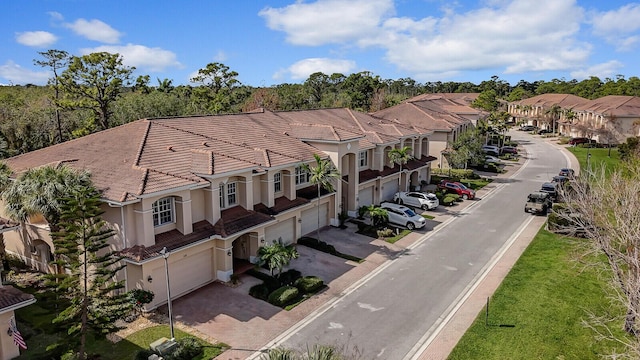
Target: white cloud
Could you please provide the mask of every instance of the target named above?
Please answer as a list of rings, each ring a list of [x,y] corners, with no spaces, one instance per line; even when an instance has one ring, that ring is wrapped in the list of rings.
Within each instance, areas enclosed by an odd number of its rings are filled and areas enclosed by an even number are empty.
[[[421,74],[422,80],[427,80],[435,74],[441,75],[461,71],[502,68],[506,73],[518,73],[530,71],[557,70],[567,70],[586,61],[591,47],[587,44],[578,43],[575,39],[583,12],[570,0],[542,0],[535,2],[524,0],[515,0],[505,6],[480,8],[469,12],[457,14],[450,11],[443,17],[438,19],[426,18],[411,24],[411,20],[404,19],[400,28],[398,19],[390,19],[385,22],[385,36],[377,39],[379,45],[387,50],[386,58],[401,69],[416,74]]]
[[[343,43],[366,36],[378,30],[379,23],[383,16],[393,11],[393,0],[319,0],[313,3],[304,3],[300,2],[281,8],[274,8],[268,7],[260,11],[259,15],[266,19],[267,25],[270,29],[286,32],[288,42],[297,45],[315,46],[332,43]]]
[[[615,75],[620,74],[620,70],[625,66],[621,62],[614,60],[595,65],[588,68],[575,71],[571,72],[572,77],[578,80],[587,79],[591,77],[591,76],[595,76],[601,79],[611,78],[615,78]]]
[[[7,61],[6,63],[0,66],[0,77],[9,81],[15,84],[26,84],[45,85],[51,75],[49,71],[32,71],[25,69],[12,61]]]
[[[218,50],[216,54],[213,56],[213,60],[216,62],[224,63],[228,58],[227,54],[222,50]]]
[[[29,31],[29,32],[16,33],[16,41],[21,44],[32,47],[47,47],[55,43],[58,38],[54,34],[44,31]]]
[[[52,21],[63,21],[64,19],[63,15],[61,13],[53,11],[49,11],[51,12],[47,12],[47,13],[50,17]]]
[[[356,67],[355,61],[324,58],[309,58],[297,62],[291,65],[286,71],[290,74],[292,79],[300,80],[307,79],[312,74],[316,72],[321,72],[330,75],[334,73],[340,73],[347,74],[353,71]],[[281,77],[284,73],[280,71],[273,76],[275,77]]]
[[[584,12],[575,0],[490,0],[478,2],[482,7],[466,11],[461,4],[447,4],[440,15],[421,18],[396,17],[393,2],[385,0],[368,1],[330,0],[318,0],[312,3],[299,2],[282,8],[266,8],[260,12],[271,29],[285,32],[288,41],[293,44],[315,46],[333,43],[353,43],[364,49],[375,48],[383,49],[387,61],[421,81],[425,81],[466,71],[487,70],[517,74],[532,71],[559,71],[573,69],[584,65],[591,54],[592,45],[577,40],[581,24],[584,20]],[[434,6],[429,2],[425,2],[423,6]]]
[[[128,44],[124,46],[105,45],[93,48],[89,48],[81,49],[82,54],[88,54],[96,52],[102,52],[117,53],[121,55],[123,59],[123,63],[128,66],[133,66],[139,69],[145,69],[149,71],[156,72],[164,71],[167,67],[176,67],[180,68],[182,65],[176,58],[176,54],[170,51],[159,48],[150,48],[142,45]]]
[[[118,43],[122,33],[121,33],[114,29],[109,25],[97,19],[87,20],[81,18],[72,23],[66,23],[65,26],[71,29],[77,34],[91,40],[112,44]]]
[[[606,12],[594,12],[590,14],[590,22],[593,27],[593,31],[595,35],[603,37],[606,41],[614,45],[620,50],[628,50],[634,47],[639,43],[640,37],[640,22],[637,21],[640,19],[640,4],[636,3],[632,3],[623,6],[618,9]]]

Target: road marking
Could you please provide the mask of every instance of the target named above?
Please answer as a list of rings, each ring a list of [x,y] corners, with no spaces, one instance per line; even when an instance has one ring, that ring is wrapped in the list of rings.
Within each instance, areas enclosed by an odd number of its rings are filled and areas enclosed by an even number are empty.
[[[477,288],[479,285],[487,276],[508,250],[535,218],[531,217],[525,221],[501,248],[499,252],[495,254],[491,260],[471,282],[452,304],[443,312],[433,325],[407,354],[403,359],[408,360],[416,360],[421,356],[436,337],[451,320],[459,309]]]

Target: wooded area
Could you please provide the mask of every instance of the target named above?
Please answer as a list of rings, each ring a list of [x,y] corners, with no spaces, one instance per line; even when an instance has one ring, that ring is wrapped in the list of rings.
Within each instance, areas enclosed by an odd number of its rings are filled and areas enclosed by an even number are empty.
[[[592,99],[608,95],[623,95],[638,96],[640,92],[640,78],[618,75],[616,79],[592,77],[584,80],[521,81],[513,86],[495,76],[477,85],[469,82],[429,82],[422,84],[410,78],[384,79],[370,72],[361,72],[348,75],[315,73],[301,84],[285,83],[268,87],[254,87],[242,84],[238,79],[239,74],[222,63],[208,63],[191,81],[194,85],[173,85],[173,79],[157,79],[153,82],[148,74],[132,79],[133,68],[123,65],[119,54],[97,53],[76,57],[58,49],[39,53],[42,58],[33,60],[36,64],[50,69],[53,75],[48,86],[25,85],[0,87],[0,159],[31,151],[143,118],[198,115],[243,112],[264,108],[275,111],[341,107],[367,112],[372,112],[395,105],[408,98],[425,93],[482,93],[489,106],[497,106],[497,100],[515,101],[546,93],[568,93]]]

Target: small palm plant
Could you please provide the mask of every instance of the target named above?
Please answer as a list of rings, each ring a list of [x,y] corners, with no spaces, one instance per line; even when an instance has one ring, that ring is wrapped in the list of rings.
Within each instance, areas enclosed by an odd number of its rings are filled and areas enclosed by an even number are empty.
[[[262,266],[266,264],[270,271],[272,277],[274,277],[274,273],[277,268],[278,272],[277,277],[279,277],[283,268],[289,264],[291,260],[299,257],[299,254],[293,244],[284,244],[281,238],[276,241],[273,241],[273,243],[262,246],[258,249],[258,266]]]

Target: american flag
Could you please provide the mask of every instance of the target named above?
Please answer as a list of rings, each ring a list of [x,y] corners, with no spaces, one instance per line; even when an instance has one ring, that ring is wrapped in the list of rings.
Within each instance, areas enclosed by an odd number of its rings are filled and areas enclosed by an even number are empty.
[[[27,347],[26,343],[21,335],[21,334],[17,328],[14,317],[11,317],[9,321],[9,328],[13,337],[14,343],[19,347],[23,349],[27,349]]]

